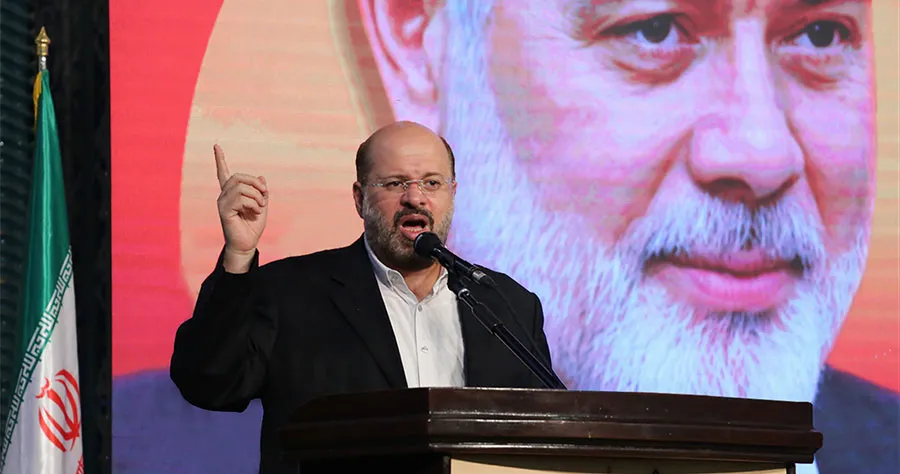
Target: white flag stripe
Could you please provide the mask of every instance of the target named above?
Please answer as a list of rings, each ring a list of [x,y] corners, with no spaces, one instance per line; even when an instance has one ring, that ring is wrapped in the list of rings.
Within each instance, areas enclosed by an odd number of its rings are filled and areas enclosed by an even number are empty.
[[[74,284],[72,276],[71,251],[68,252],[59,275],[53,296],[48,302],[38,325],[31,335],[12,400],[5,431],[2,474],[83,474],[80,394],[76,333]]]

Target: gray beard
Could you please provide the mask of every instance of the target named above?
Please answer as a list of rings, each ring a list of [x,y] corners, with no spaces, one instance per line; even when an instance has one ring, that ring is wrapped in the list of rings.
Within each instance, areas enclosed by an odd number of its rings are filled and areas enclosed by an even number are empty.
[[[362,212],[365,238],[378,258],[386,265],[394,269],[417,270],[426,268],[435,263],[433,259],[420,256],[414,251],[413,243],[403,236],[394,224],[395,216],[391,216],[389,219],[372,206],[368,195],[364,195],[362,205]],[[451,205],[443,219],[434,223],[432,230],[442,241],[446,242],[454,213],[454,207]]]
[[[868,231],[861,230],[855,248],[832,259],[827,258],[817,221],[790,202],[763,217],[750,217],[746,212],[717,202],[699,192],[689,197],[697,205],[675,208],[655,200],[644,218],[633,223],[623,241],[610,248],[582,229],[592,228],[584,216],[573,213],[549,213],[540,207],[538,188],[524,176],[499,115],[485,70],[484,28],[448,3],[451,28],[445,70],[451,71],[442,92],[442,133],[454,147],[458,158],[457,212],[448,245],[464,258],[507,273],[541,297],[554,368],[572,389],[677,393],[800,401],[814,401],[820,372],[860,282],[868,247]],[[790,302],[772,313],[698,314],[694,307],[674,302],[663,288],[644,280],[641,267],[651,251],[700,244],[722,251],[744,243],[741,228],[765,230],[755,243],[775,255],[800,255],[811,265]],[[720,211],[718,222],[733,232],[714,232],[710,225],[699,230],[694,215],[712,210]]]

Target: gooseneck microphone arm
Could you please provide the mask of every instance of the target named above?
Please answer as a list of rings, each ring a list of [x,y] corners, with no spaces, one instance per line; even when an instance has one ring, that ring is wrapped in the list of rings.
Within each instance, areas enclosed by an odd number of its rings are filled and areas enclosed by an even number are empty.
[[[566,387],[553,371],[546,367],[521,341],[516,338],[489,307],[477,300],[463,283],[461,278],[451,278],[447,281],[449,287],[470,309],[475,317],[482,325],[499,339],[542,383],[546,388],[566,390]],[[487,313],[487,318],[478,311],[479,307]]]
[[[543,363],[518,339],[510,331],[488,306],[477,300],[462,280],[467,280],[492,289],[500,295],[513,317],[514,312],[507,299],[488,275],[476,266],[472,265],[458,257],[445,248],[436,234],[429,232],[424,232],[417,236],[414,243],[414,249],[418,255],[434,258],[453,275],[448,280],[448,286],[464,304],[468,306],[476,319],[490,332],[496,337],[539,379],[546,388],[566,390],[566,387],[556,374]],[[479,309],[483,310],[487,314],[482,314]]]

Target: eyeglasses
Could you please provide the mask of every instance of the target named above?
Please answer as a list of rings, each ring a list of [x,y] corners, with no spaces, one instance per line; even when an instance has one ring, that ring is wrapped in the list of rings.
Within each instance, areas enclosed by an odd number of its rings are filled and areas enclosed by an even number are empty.
[[[415,183],[423,193],[430,194],[436,193],[444,189],[445,184],[451,184],[456,181],[452,178],[439,178],[435,177],[416,180],[410,180],[404,181],[398,180],[394,180],[378,183],[370,183],[369,186],[382,188],[388,192],[396,194],[401,194],[407,192],[411,184]]]

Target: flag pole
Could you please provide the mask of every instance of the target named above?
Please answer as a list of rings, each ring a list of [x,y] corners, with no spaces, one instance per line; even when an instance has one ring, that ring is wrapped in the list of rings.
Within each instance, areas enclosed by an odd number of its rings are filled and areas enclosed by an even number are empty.
[[[36,50],[38,61],[38,71],[41,72],[46,71],[47,67],[47,59],[49,52],[50,39],[43,26],[35,40]]]

